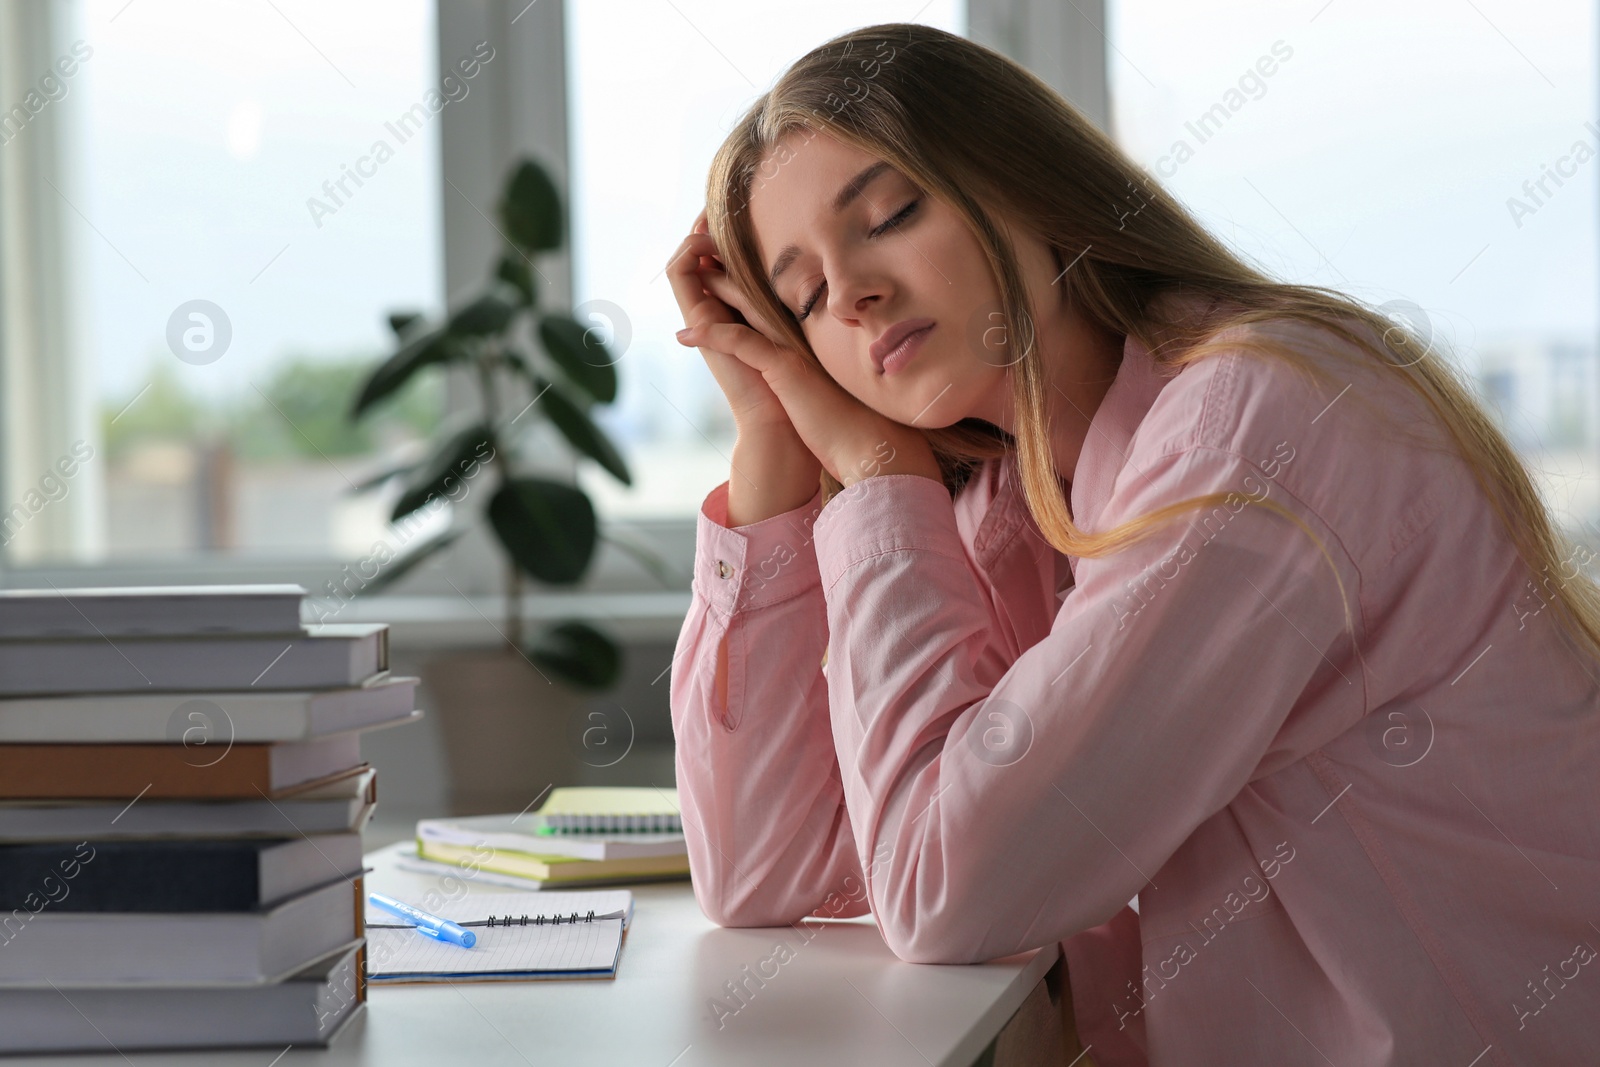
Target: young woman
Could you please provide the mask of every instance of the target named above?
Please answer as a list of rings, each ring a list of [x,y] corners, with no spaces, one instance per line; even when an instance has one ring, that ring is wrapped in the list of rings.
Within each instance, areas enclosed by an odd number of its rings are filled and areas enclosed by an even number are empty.
[[[711,167],[706,210],[667,268],[688,329],[730,401],[738,429],[730,479],[708,494],[699,516],[693,604],[679,636],[670,696],[695,892],[709,918],[739,927],[871,912],[894,953],[916,963],[968,963],[1062,942],[1079,1034],[1095,1064],[1550,1064],[1600,1047],[1600,594],[1466,380],[1416,332],[1334,291],[1271,281],[1226,249],[1056,93],[1009,60],[956,36],[898,23],[844,34],[801,58],[734,128]]]

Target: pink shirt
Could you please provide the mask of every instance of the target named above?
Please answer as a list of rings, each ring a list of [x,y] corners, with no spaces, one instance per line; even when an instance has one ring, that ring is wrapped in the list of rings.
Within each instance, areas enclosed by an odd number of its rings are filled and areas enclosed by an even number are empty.
[[[737,529],[726,528],[726,482],[708,494],[699,517],[693,603],[679,635],[670,700],[694,888],[705,914],[722,925],[756,926],[872,912],[890,949],[909,962],[970,963],[1062,941],[1081,1035],[1097,1064],[1542,1064],[1592,1062],[1600,1053],[1600,694],[1594,663],[1578,657],[1459,459],[1387,438],[1395,426],[1426,427],[1419,400],[1374,366],[1336,362],[1340,341],[1302,324],[1280,322],[1251,329],[1338,368],[1344,391],[1313,384],[1277,362],[1232,351],[1163,377],[1145,346],[1129,338],[1117,378],[1095,416],[1071,485],[1070,507],[1090,532],[1204,492],[1232,492],[1282,503],[1318,533],[1351,601],[1353,645],[1331,566],[1301,530],[1263,508],[1229,505],[1185,516],[1146,542],[1104,559],[1066,559],[1042,540],[1022,501],[1010,460],[988,463],[954,499],[940,483],[910,474],[870,477],[832,499]]]

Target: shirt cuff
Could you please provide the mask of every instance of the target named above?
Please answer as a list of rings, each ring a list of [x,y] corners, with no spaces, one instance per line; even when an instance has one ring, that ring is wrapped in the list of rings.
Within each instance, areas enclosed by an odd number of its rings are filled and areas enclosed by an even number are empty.
[[[726,480],[708,493],[698,515],[693,588],[724,614],[761,607],[793,597],[820,584],[812,527],[821,510],[821,486],[809,501],[796,509],[739,527],[727,527],[727,496],[729,484]]]
[[[954,505],[948,488],[940,481],[914,474],[885,474],[863,479],[835,494],[815,522],[814,537],[820,580],[827,591],[856,564],[878,555],[900,551],[931,551],[965,562],[967,557],[956,521]]]

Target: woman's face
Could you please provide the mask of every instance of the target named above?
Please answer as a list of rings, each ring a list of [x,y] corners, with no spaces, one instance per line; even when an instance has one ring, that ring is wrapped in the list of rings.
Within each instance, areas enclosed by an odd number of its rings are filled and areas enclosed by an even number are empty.
[[[887,418],[923,428],[945,427],[971,415],[1008,427],[1010,400],[1005,368],[1017,358],[1004,346],[998,296],[982,245],[955,211],[876,157],[824,133],[799,131],[782,140],[765,158],[752,185],[749,207],[763,269],[783,304],[795,316],[824,369],[848,392]],[[1031,290],[1041,276],[1048,284],[1053,259],[1043,242],[1011,233]],[[909,334],[909,343],[894,351],[896,340]],[[1035,308],[1043,294],[1034,289]]]

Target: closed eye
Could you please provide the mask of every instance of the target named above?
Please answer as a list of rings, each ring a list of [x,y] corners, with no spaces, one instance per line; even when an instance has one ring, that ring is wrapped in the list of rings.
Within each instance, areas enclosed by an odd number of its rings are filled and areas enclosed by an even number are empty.
[[[888,220],[869,231],[869,237],[876,238],[901,224],[913,214],[919,205],[921,198],[915,198],[910,201]],[[796,317],[800,321],[807,319],[826,286],[825,278],[805,301]]]

